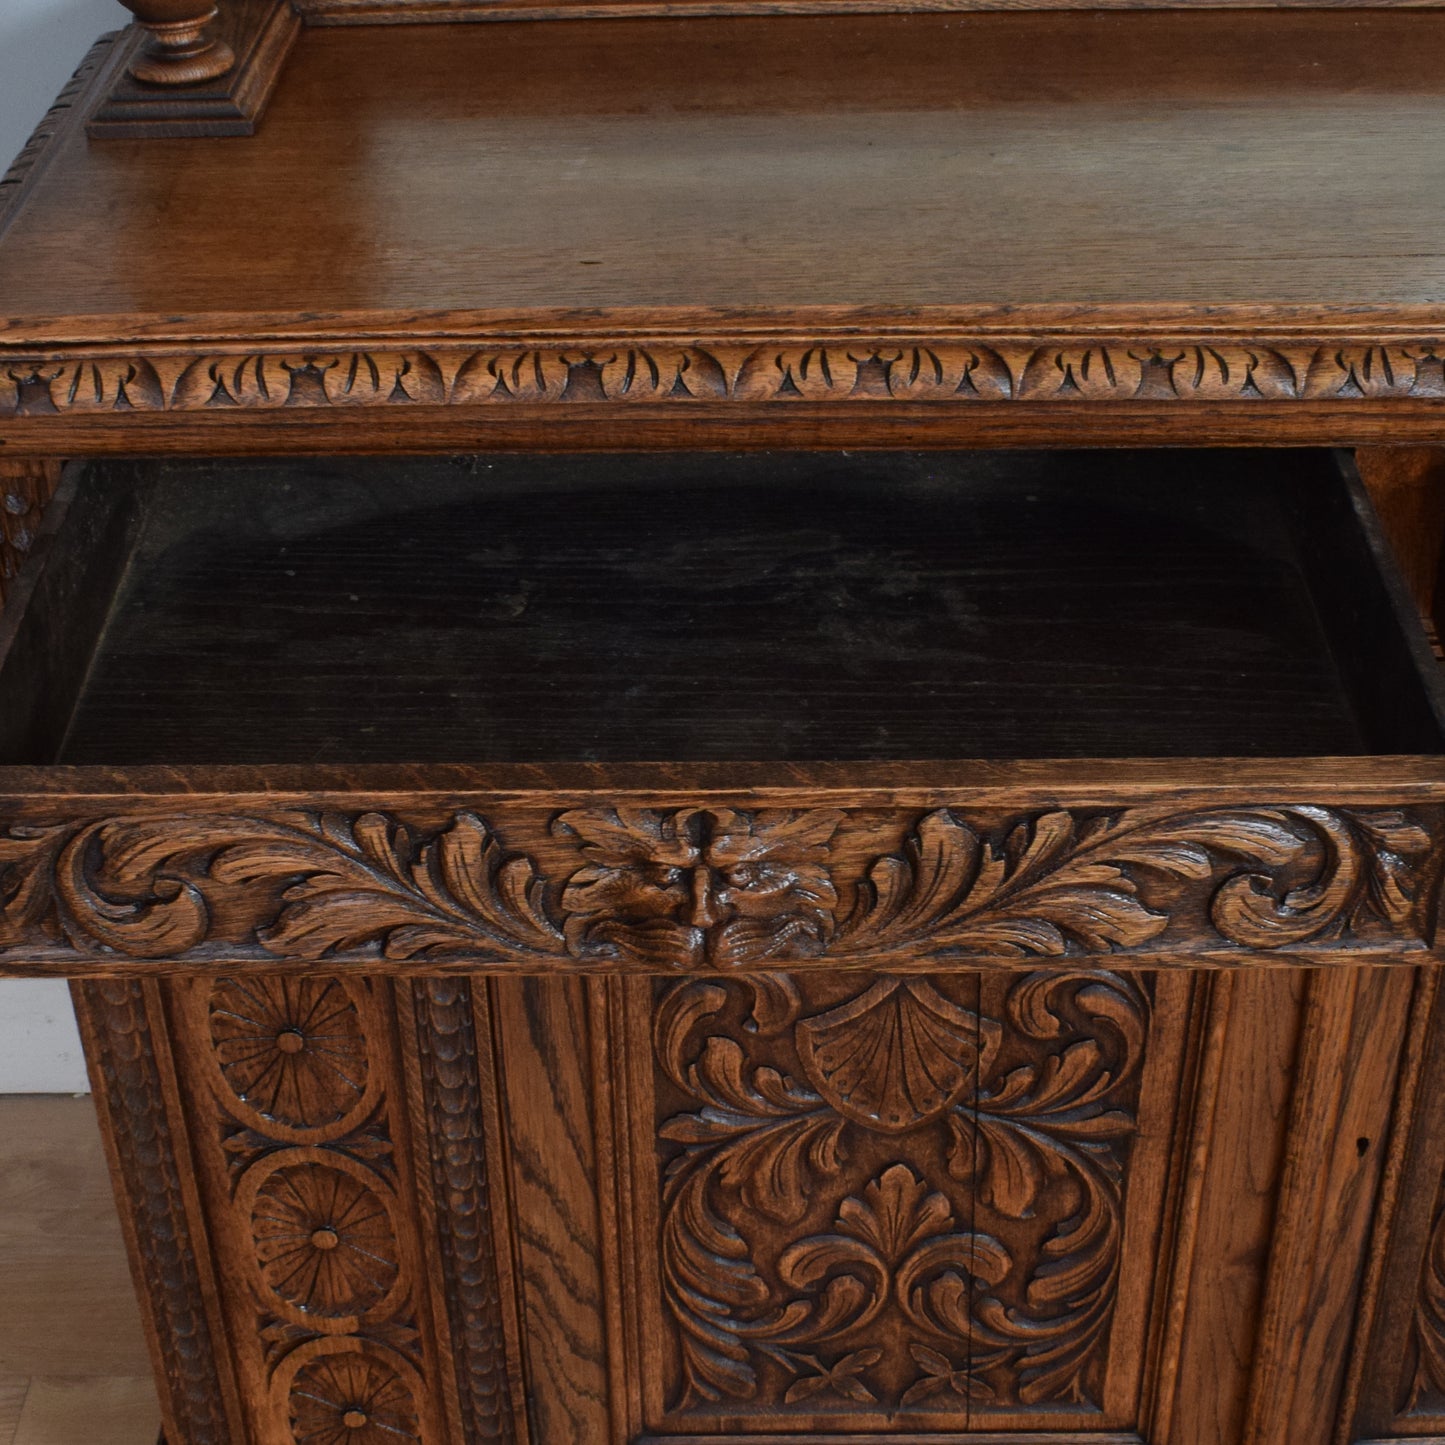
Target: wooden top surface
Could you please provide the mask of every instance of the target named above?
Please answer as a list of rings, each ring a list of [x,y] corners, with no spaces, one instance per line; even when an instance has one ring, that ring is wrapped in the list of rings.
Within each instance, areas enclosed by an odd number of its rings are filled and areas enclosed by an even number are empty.
[[[1007,318],[1010,323],[1226,321],[1306,329],[1327,312],[1362,324],[1445,325],[1445,12],[1397,11],[960,14],[749,18],[316,29],[302,35],[259,136],[248,140],[90,141],[74,129],[0,238],[0,341],[13,345],[414,326],[567,328],[823,321],[911,325]]]

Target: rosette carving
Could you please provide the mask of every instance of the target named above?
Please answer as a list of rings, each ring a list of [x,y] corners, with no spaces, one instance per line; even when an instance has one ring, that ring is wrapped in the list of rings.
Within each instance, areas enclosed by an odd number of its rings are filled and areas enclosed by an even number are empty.
[[[818,961],[836,966],[1101,956],[1116,954],[1424,947],[1430,936],[1429,899],[1441,869],[1439,808],[1352,810],[1306,806],[1046,811],[984,825],[947,808],[885,820],[831,809],[605,808],[568,810],[529,849],[507,845],[496,825],[465,809],[428,828],[377,811],[112,817],[79,824],[20,824],[0,833],[0,955],[39,969],[78,956],[99,960],[348,961],[394,966],[450,959],[477,965],[635,970],[760,969]],[[860,864],[854,828],[901,839],[893,849]]]
[[[376,1001],[376,985],[364,978],[258,974],[191,980],[171,986],[185,1061],[187,1093],[198,1098],[207,1084],[215,1105],[215,1133],[208,1147],[196,1140],[208,1187],[209,1227],[221,1242],[219,1256],[235,1263],[223,1280],[226,1313],[238,1332],[236,1357],[243,1390],[273,1413],[265,1438],[314,1442],[371,1440],[392,1445],[435,1437],[435,1347],[417,1289],[419,1245],[413,1205],[397,1179],[410,1177],[406,1144],[396,1139],[392,1023]],[[256,833],[242,829],[235,863],[243,868]],[[227,897],[197,888],[207,909]]]
[[[249,1219],[259,1279],[291,1319],[317,1330],[352,1332],[364,1317],[392,1313],[402,1274],[397,1232],[385,1185],[353,1160],[322,1150],[290,1150],[263,1158],[244,1178],[239,1199]]]
[[[417,1396],[418,1382],[405,1364],[383,1349],[357,1341],[336,1340],[299,1348],[289,1362],[286,1397],[289,1432],[297,1445],[406,1445],[423,1439]]]
[[[218,980],[211,993],[208,1017],[213,1056],[225,1085],[253,1127],[299,1138],[354,1126],[370,1095],[371,1070],[367,1041],[357,1000],[344,982],[333,978],[269,978]]]

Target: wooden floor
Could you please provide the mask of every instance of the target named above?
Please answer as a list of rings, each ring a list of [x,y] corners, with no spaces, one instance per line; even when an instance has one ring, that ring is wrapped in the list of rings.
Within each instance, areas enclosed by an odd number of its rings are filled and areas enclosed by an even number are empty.
[[[92,1105],[88,1098],[0,1097],[0,1445],[156,1445],[159,1413]]]

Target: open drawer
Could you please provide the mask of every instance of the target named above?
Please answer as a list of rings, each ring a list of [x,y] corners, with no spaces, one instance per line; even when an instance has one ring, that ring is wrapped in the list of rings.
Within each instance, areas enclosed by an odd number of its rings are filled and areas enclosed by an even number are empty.
[[[1417,957],[1432,946],[1445,825],[1445,749],[1436,666],[1348,461],[1324,452],[677,455],[98,464],[71,468],[4,629],[0,687],[0,957],[9,972],[184,967],[188,960],[270,968],[334,960],[380,970],[475,965],[518,970],[888,965],[1108,956],[1140,962]]]

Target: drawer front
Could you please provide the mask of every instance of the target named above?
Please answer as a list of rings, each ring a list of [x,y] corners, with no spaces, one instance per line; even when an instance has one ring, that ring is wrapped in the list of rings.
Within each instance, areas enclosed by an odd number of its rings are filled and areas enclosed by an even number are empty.
[[[916,970],[971,964],[1016,967],[1109,960],[1137,967],[1184,963],[1356,962],[1428,956],[1433,948],[1445,826],[1439,786],[1332,787],[1318,781],[1312,802],[1233,802],[1240,789],[1144,787],[1117,773],[1112,790],[1139,800],[1101,807],[1094,789],[1062,767],[1058,788],[913,789],[881,806],[860,789],[754,790],[684,802],[664,794],[547,794],[545,803],[495,792],[452,795],[336,793],[289,799],[236,793],[223,802],[168,794],[94,800],[10,797],[0,833],[0,966],[11,973],[121,974],[237,967],[273,970],[342,963],[362,971],[419,973],[455,966],[513,972],[649,973],[817,968]],[[988,799],[1002,791],[1026,800],[1004,808]],[[1372,771],[1365,761],[1347,765],[1353,777]],[[1384,766],[1409,777],[1408,760]]]

